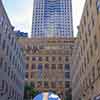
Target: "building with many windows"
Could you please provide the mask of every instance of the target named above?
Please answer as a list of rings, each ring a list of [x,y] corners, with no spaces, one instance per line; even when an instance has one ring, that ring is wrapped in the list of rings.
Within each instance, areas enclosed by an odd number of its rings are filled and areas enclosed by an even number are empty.
[[[72,13],[72,0],[34,0],[33,12],[32,25],[32,37],[73,37],[73,28]]]
[[[24,50],[24,54],[26,55],[26,64],[27,62],[26,71],[26,84],[30,84],[35,88],[42,92],[48,91],[52,91],[57,93],[62,99],[62,100],[67,96],[71,96],[71,84],[70,86],[71,81],[70,77],[71,59],[72,51],[74,44],[74,38],[25,38],[21,38],[17,41],[20,43]]]
[[[77,65],[74,63],[72,67],[77,67],[75,71],[75,76],[73,76],[73,80],[74,79],[72,83],[73,88],[72,89],[73,100],[100,100],[100,0],[86,0],[83,12],[80,23],[79,28],[79,41],[78,46],[79,44],[79,49],[76,49],[76,54],[74,54],[79,56],[79,57],[75,59],[73,59],[73,63],[74,62],[77,62]],[[78,77],[78,81],[76,80]],[[76,97],[77,99],[73,98]],[[75,92],[78,91],[80,92]]]
[[[16,42],[16,34],[14,34],[13,28],[6,13],[1,0],[0,1],[0,100],[23,100],[24,90],[24,85],[25,71],[24,73],[25,69],[25,63],[23,53],[21,48]]]

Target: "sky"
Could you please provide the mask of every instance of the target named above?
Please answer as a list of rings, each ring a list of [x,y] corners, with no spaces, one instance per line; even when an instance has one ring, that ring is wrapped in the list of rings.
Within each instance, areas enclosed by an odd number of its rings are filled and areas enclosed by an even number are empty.
[[[28,32],[30,37],[31,34],[32,20],[33,3],[33,0],[2,0],[8,16],[10,19],[12,25],[15,26],[15,29],[18,30],[25,32]],[[86,0],[72,0],[73,10],[73,22],[74,32],[74,36],[76,36],[77,32],[77,26],[79,25],[81,16],[82,14],[83,9],[85,1]]]

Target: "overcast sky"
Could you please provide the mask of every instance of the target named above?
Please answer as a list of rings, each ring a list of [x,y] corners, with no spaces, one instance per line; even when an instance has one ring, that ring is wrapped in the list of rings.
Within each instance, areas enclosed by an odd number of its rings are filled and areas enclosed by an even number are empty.
[[[20,30],[26,32],[28,32],[30,36],[31,33],[32,19],[33,1],[34,0],[2,0],[6,9],[8,15],[10,19],[13,26],[15,26],[16,31],[17,30]],[[73,21],[74,31],[74,35],[76,35],[77,31],[77,25],[79,25],[80,19],[82,14],[83,8],[85,1],[86,0],[72,0],[73,10]]]

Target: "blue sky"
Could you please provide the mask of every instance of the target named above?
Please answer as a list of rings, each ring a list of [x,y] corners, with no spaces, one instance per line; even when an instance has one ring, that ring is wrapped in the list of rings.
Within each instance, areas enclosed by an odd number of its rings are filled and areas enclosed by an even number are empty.
[[[2,0],[6,9],[8,15],[13,26],[15,26],[15,27],[16,30],[20,30],[26,32],[28,32],[30,36],[31,32],[32,17],[33,1],[34,0]],[[82,12],[82,11],[84,4],[85,0],[72,0],[73,6],[73,19],[74,31],[74,35],[76,35],[77,31],[77,25],[79,25],[80,20]]]

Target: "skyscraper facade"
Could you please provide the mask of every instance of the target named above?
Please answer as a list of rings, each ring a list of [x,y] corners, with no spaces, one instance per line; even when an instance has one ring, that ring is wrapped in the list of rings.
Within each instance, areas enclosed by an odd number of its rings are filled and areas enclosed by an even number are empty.
[[[73,35],[73,28],[72,13],[72,0],[34,0],[33,16],[32,23],[32,37],[72,37]]]

